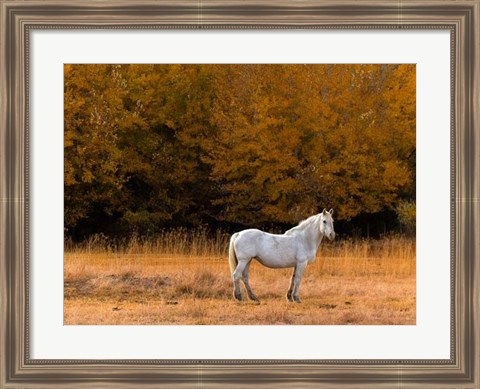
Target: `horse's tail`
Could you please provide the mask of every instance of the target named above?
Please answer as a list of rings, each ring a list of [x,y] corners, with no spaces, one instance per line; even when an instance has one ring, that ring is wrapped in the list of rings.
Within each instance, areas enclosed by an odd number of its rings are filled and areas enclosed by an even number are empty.
[[[232,275],[237,266],[238,262],[238,260],[235,252],[234,243],[239,233],[235,233],[231,236],[229,246],[229,262],[230,270]]]

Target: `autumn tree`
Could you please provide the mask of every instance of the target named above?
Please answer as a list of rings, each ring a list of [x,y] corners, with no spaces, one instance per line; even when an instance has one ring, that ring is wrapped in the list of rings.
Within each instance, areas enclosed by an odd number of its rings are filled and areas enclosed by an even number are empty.
[[[415,149],[414,73],[410,69],[410,84],[404,86],[405,90],[414,92],[404,96],[397,95],[396,106],[390,104],[394,92],[388,89],[397,82],[404,82],[399,75],[405,76],[405,71],[399,72],[398,66],[380,65],[239,65],[233,66],[225,79],[226,85],[220,89],[213,117],[218,130],[215,146],[208,153],[212,169],[212,180],[220,183],[224,192],[222,197],[214,201],[225,205],[224,216],[229,220],[241,220],[246,223],[269,221],[293,222],[330,204],[334,204],[340,218],[353,217],[362,212],[373,213],[388,208],[393,209],[400,194],[412,186],[412,172],[407,159]],[[401,106],[406,111],[397,113]]]
[[[115,68],[104,66],[83,66],[65,65],[64,148],[64,178],[65,224],[67,228],[75,225],[78,221],[86,218],[94,212],[95,208],[101,207],[110,213],[121,207],[125,200],[119,191],[124,184],[125,178],[121,173],[121,168],[124,163],[124,157],[117,146],[121,124],[127,121],[126,113],[123,109],[121,98],[121,82]]]
[[[397,209],[400,201],[412,201],[415,197],[415,65],[65,65],[65,227],[70,230],[84,224],[87,231],[109,229],[125,233],[148,233],[169,225],[195,226],[201,223],[231,222],[253,225],[294,223],[326,206],[335,207],[339,219]]]

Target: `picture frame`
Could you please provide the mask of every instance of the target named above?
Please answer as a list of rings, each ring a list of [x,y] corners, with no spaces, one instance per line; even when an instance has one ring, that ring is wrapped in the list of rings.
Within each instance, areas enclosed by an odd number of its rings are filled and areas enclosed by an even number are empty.
[[[151,1],[18,1],[0,0],[1,23],[0,102],[0,188],[2,201],[0,211],[0,388],[115,387],[186,387],[299,387],[332,388],[338,387],[375,388],[480,388],[479,263],[479,174],[480,158],[477,145],[479,141],[479,31],[480,1],[474,0],[431,2],[427,0],[394,2],[388,1],[303,1],[299,3],[258,1],[207,1],[192,3],[184,0],[175,2]],[[298,28],[370,30],[403,29],[449,30],[451,35],[452,159],[451,218],[452,222],[451,317],[451,358],[446,360],[177,360],[76,360],[68,359],[42,360],[30,358],[29,287],[29,203],[29,57],[30,31],[37,29],[131,29],[275,29]]]

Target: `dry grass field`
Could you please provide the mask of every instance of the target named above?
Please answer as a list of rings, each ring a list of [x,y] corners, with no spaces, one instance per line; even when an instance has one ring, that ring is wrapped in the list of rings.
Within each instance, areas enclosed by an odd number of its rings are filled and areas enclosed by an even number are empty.
[[[188,324],[247,325],[251,324],[344,325],[395,325],[416,324],[415,240],[402,237],[393,237],[371,240],[322,242],[315,263],[308,265],[300,288],[301,304],[288,303],[285,296],[289,285],[292,269],[268,269],[254,261],[250,271],[250,283],[261,303],[246,301],[238,302],[233,299],[227,256],[228,237],[221,234],[209,239],[202,230],[191,235],[185,231],[164,232],[156,241],[144,242],[134,238],[122,245],[114,246],[102,237],[96,237],[78,247],[66,243],[64,261],[64,325],[140,325]]]

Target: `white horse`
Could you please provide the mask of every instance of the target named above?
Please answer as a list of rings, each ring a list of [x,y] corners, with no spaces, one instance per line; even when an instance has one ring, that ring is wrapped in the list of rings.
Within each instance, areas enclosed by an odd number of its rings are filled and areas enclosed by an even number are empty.
[[[243,279],[250,300],[258,301],[249,284],[248,277],[249,267],[252,259],[256,258],[261,264],[270,268],[280,268],[295,267],[287,295],[288,301],[300,303],[299,288],[302,277],[307,264],[314,261],[319,246],[324,235],[332,241],[335,237],[332,215],[333,209],[328,210],[324,209],[321,213],[308,218],[295,227],[287,231],[282,235],[272,234],[256,229],[249,229],[233,234],[230,240],[229,251],[229,264],[233,279],[234,297],[238,300],[242,300],[242,294],[240,289],[239,280]]]

